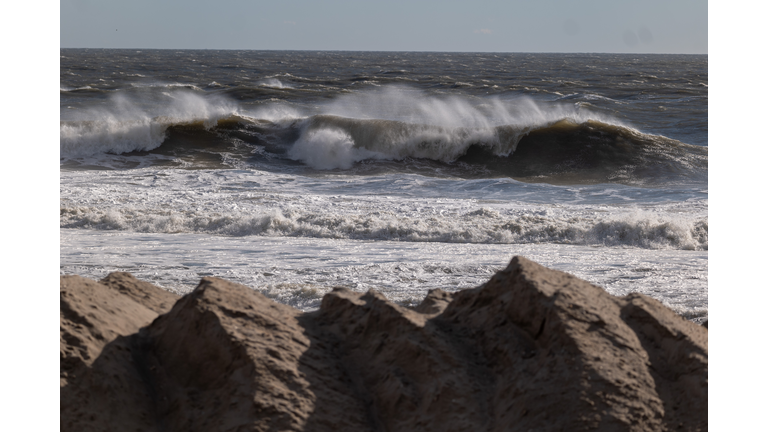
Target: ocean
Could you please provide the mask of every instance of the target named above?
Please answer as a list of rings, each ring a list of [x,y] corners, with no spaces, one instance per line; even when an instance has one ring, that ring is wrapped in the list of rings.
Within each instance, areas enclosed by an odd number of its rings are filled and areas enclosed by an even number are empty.
[[[99,279],[114,271],[126,271],[175,293],[189,293],[203,276],[217,276],[252,287],[275,300],[307,311],[317,309],[323,295],[338,285],[357,291],[378,290],[401,305],[417,305],[431,288],[453,291],[478,286],[518,255],[573,274],[620,296],[637,291],[659,300],[687,318],[700,321],[708,317],[708,58],[704,55],[262,51],[60,49],[60,272]]]

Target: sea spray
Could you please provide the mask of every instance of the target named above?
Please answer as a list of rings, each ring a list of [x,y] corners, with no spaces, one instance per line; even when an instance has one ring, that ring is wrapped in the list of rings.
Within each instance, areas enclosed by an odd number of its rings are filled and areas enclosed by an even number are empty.
[[[130,96],[119,94],[110,97],[105,107],[93,108],[79,112],[60,122],[60,153],[62,157],[81,157],[101,153],[119,154],[135,151],[148,151],[158,147],[166,140],[168,128],[174,125],[201,123],[205,129],[214,128],[219,120],[237,113],[236,105],[222,98],[209,98],[184,90],[178,90],[150,103],[146,101],[139,102]]]
[[[289,157],[295,160],[299,160],[311,167],[324,170],[337,168],[348,169],[356,162],[367,159],[386,158],[383,154],[356,147],[352,137],[343,130],[335,128],[323,128],[311,130],[305,130],[288,152]]]

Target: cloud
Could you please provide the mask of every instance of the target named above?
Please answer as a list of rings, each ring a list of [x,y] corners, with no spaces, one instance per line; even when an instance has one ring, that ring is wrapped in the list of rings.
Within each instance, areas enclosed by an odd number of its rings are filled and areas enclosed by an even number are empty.
[[[296,25],[296,22],[294,21],[283,21],[284,24]]]
[[[474,30],[474,33],[479,34],[491,34],[492,32],[492,30],[488,29],[478,29]]]

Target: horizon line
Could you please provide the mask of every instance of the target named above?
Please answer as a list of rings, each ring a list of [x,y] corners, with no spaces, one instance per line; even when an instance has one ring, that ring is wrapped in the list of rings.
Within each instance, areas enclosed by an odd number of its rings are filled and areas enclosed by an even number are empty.
[[[126,48],[82,47],[60,47],[60,49],[83,49],[106,50],[147,50],[206,51],[261,51],[292,52],[370,52],[393,53],[444,53],[467,54],[612,54],[635,55],[708,55],[708,53],[671,53],[649,52],[613,52],[579,51],[570,52],[560,51],[458,51],[436,50],[362,50],[340,49],[266,49],[244,48],[142,48],[138,47]]]

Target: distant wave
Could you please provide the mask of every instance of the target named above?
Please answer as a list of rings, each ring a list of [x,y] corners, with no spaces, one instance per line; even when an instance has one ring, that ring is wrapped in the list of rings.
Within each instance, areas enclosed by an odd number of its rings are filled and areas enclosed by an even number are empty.
[[[65,92],[83,92],[102,93],[105,91],[103,90],[94,88],[90,86],[87,85],[85,86],[75,88],[65,87],[60,87],[60,93]]]
[[[257,84],[263,87],[275,88],[277,89],[294,88],[294,85],[287,84],[281,81],[276,78],[268,78],[261,81]]]
[[[193,84],[189,83],[163,83],[141,82],[136,83],[131,83],[130,86],[138,88],[181,88],[200,91],[201,89],[197,86]]]

